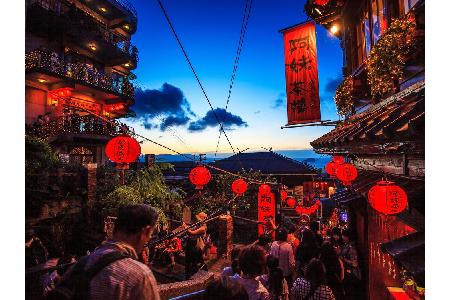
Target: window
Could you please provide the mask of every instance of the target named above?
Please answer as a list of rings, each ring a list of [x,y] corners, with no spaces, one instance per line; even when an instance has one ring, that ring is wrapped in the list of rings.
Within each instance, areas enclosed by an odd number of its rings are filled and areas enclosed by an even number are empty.
[[[366,58],[370,52],[372,43],[371,36],[371,26],[369,16],[369,14],[367,10],[364,14],[363,21],[363,26],[364,26],[363,30],[363,34],[365,47],[365,51],[364,54]]]
[[[419,2],[419,0],[403,0],[403,4],[404,14],[408,13],[410,9],[414,7],[415,4]]]
[[[381,35],[386,31],[387,27],[387,11],[386,7],[383,2],[385,1],[383,0],[371,0],[371,7],[372,23],[373,43],[375,44],[378,40]]]

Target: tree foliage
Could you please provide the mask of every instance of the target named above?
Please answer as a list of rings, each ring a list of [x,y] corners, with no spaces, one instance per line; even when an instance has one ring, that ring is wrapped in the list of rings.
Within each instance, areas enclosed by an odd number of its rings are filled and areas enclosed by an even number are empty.
[[[177,189],[171,189],[165,184],[162,172],[165,169],[172,167],[167,164],[155,164],[150,168],[134,171],[132,170],[127,172],[126,181],[126,185],[120,185],[117,176],[107,176],[101,177],[102,186],[99,192],[100,197],[99,202],[100,208],[119,208],[127,205],[144,203],[149,204],[156,208],[159,212],[161,221],[165,222],[168,216],[179,219],[182,213],[182,203],[181,199],[184,195],[184,191]]]

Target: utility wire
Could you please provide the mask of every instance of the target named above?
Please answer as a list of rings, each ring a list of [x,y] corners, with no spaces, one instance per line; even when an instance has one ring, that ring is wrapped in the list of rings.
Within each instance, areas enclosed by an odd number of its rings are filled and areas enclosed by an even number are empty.
[[[240,59],[240,56],[243,46],[245,35],[247,28],[251,10],[252,6],[252,0],[247,0],[244,11],[243,18],[241,22],[241,28],[240,35],[237,48],[236,50],[236,54],[233,68],[232,73],[230,80],[230,84],[228,92],[228,95],[225,108],[225,113],[228,107],[231,95],[232,90],[234,83]],[[214,158],[216,158],[220,141],[222,134],[220,130],[218,139]],[[226,118],[226,115],[223,117]],[[222,121],[225,122],[225,120]]]
[[[197,74],[179,38],[169,17],[161,1],[157,0],[158,3],[171,29],[189,65],[202,91],[204,96],[207,101],[216,120],[219,125],[221,130],[225,136],[234,154],[236,152],[229,139],[225,131],[221,121],[219,119],[216,112],[213,107]]]

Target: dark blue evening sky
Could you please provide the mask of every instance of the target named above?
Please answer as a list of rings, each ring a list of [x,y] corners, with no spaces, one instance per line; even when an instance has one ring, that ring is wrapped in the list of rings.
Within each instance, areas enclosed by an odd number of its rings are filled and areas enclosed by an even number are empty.
[[[303,11],[304,1],[282,1],[254,0],[235,82],[228,110],[238,122],[229,125],[228,134],[233,145],[240,149],[249,148],[257,150],[261,147],[272,147],[276,149],[301,149],[310,148],[309,142],[330,130],[330,127],[312,127],[280,130],[280,126],[286,124],[284,63],[282,35],[277,30],[305,21],[306,17]],[[154,112],[145,113],[146,105],[140,105],[138,116],[146,116],[138,121],[127,121],[140,133],[182,152],[207,152],[215,150],[218,136],[218,127],[209,126],[207,113],[210,109],[172,33],[156,0],[131,0],[138,13],[138,30],[131,40],[138,47],[140,60],[135,72],[138,76],[137,83],[142,89],[161,90],[148,92],[136,101],[152,101],[154,96],[164,103],[178,105],[179,111],[171,109],[156,117]],[[245,0],[224,1],[198,0],[163,0],[169,16],[197,72],[214,107],[225,108],[226,99],[245,5]],[[316,25],[322,119],[337,119],[333,98],[335,85],[341,77],[342,53],[338,40],[320,26]],[[145,153],[168,153],[149,144],[142,147]],[[162,131],[160,124],[168,118],[180,120]],[[223,152],[231,152],[228,145],[222,138],[219,149]],[[202,130],[187,130],[196,126],[189,126],[192,122],[203,125]],[[184,96],[185,100],[176,101],[176,95]],[[175,89],[182,93],[169,93]]]

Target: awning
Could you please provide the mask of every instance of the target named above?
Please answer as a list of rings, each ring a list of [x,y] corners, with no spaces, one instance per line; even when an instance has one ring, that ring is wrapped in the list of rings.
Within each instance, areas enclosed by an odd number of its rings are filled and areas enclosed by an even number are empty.
[[[336,203],[341,204],[348,204],[353,201],[359,200],[360,201],[365,201],[365,198],[358,193],[351,189],[344,188],[346,189],[339,190],[334,194],[331,197],[332,200],[336,201]]]
[[[380,248],[382,251],[391,255],[396,263],[405,268],[414,278],[417,283],[421,286],[425,286],[425,232],[417,232],[391,241],[386,243],[381,244]]]

